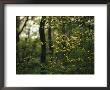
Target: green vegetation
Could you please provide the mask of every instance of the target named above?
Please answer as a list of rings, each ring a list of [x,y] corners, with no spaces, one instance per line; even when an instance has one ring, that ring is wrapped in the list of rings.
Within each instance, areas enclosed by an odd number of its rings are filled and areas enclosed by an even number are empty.
[[[16,74],[94,74],[94,16],[17,16],[16,19]]]

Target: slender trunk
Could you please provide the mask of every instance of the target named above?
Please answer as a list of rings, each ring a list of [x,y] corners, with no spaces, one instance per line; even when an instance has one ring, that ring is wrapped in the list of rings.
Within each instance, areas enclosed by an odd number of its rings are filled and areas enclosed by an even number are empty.
[[[16,32],[16,43],[20,42],[19,41],[19,35],[17,31]]]
[[[20,24],[20,17],[18,15],[16,18],[16,43],[19,42],[19,37],[18,32]]]
[[[41,43],[41,63],[46,63],[46,42],[44,29],[46,18],[46,16],[42,16],[42,19],[41,19],[39,31]]]
[[[49,48],[49,52],[52,56],[53,52],[53,47],[52,36],[51,23],[50,24],[51,20],[50,18],[49,23],[48,34],[48,38]]]

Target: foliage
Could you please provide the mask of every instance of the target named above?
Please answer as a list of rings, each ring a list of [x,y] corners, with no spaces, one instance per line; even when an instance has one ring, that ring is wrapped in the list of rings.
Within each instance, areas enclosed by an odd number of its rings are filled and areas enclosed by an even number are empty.
[[[45,16],[44,20],[41,16],[24,16],[24,17],[18,16],[17,18],[19,17],[19,21],[16,22],[18,23],[17,25],[16,32],[21,30],[20,29],[19,27],[21,26],[23,27],[22,23],[23,23],[24,20],[25,25],[22,31],[19,35],[20,40],[16,42],[16,73],[19,74],[93,74],[94,72],[94,17],[92,16]],[[42,53],[42,47],[45,43],[46,47],[46,55],[44,52],[44,56],[46,56],[45,62],[43,62],[41,61]],[[46,22],[43,24],[39,22],[44,21]],[[42,35],[40,30],[42,30],[43,36]],[[27,21],[25,19],[26,17],[28,18]],[[41,41],[45,39],[45,41]],[[45,34],[45,38],[44,36]]]

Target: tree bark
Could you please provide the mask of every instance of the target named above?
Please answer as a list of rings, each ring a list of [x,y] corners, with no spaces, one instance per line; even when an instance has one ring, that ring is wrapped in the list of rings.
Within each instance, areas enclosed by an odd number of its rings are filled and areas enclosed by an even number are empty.
[[[41,43],[41,63],[46,63],[46,42],[44,29],[46,18],[46,16],[42,16],[42,19],[41,19],[39,31]]]
[[[20,17],[18,15],[16,18],[16,42],[19,42],[19,37],[18,32],[20,24]]]
[[[49,52],[52,56],[53,52],[53,45],[52,40],[52,36],[51,23],[51,18],[50,18],[48,24],[49,22],[48,34],[48,38],[49,48]]]

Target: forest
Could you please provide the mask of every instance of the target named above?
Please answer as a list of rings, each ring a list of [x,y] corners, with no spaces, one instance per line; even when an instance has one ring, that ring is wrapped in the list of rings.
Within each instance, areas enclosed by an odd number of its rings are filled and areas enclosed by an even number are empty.
[[[94,74],[94,16],[16,16],[16,74]]]

